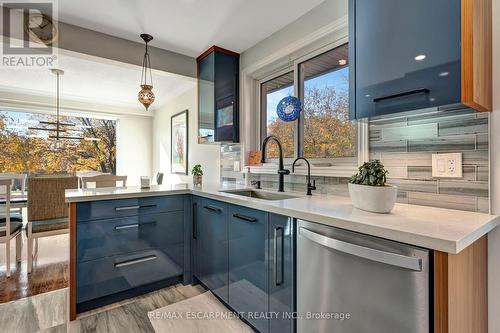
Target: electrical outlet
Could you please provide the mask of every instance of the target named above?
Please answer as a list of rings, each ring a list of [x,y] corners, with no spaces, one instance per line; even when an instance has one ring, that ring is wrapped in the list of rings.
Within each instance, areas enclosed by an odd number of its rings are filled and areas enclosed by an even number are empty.
[[[462,153],[443,153],[441,154],[432,154],[432,176],[436,178],[463,178],[462,161]]]

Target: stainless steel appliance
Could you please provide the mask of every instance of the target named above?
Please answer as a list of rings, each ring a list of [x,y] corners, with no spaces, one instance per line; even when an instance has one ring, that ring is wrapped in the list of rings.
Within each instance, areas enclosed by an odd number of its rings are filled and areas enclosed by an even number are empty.
[[[298,220],[298,246],[297,250],[298,280],[297,302],[298,316],[297,327],[298,333],[319,333],[323,332],[348,333],[430,333],[430,304],[429,250],[310,222]]]

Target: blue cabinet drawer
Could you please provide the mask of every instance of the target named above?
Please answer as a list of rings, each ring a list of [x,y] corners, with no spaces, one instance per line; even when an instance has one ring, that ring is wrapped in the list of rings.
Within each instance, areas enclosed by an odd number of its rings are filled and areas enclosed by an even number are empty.
[[[146,214],[183,210],[183,201],[185,197],[184,195],[177,195],[173,196],[151,197],[100,201],[77,203],[77,216],[78,222],[92,220]]]
[[[133,288],[179,276],[182,275],[183,270],[171,257],[164,252],[158,249],[151,249],[130,254],[103,258],[95,260],[77,263],[77,303],[89,301],[97,298],[114,294]]]
[[[77,224],[77,261],[80,262],[90,260],[152,248],[161,248],[173,256],[172,258],[178,265],[182,265],[182,261],[184,222],[184,211],[175,211],[175,212],[151,214],[143,214],[136,216],[122,217],[118,218],[79,222]]]

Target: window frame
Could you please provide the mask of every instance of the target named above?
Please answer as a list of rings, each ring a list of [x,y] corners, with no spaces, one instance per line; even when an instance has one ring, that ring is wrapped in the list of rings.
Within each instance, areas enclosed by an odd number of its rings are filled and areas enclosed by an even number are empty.
[[[262,84],[289,72],[293,71],[294,81],[294,96],[300,97],[300,65],[305,62],[314,58],[324,53],[348,43],[348,37],[346,36],[312,51],[294,58],[289,58],[288,64],[256,80],[257,86],[257,104],[259,108],[258,117],[259,130],[258,137],[260,140],[256,146],[259,147],[267,132],[267,115],[266,111],[263,107]],[[343,174],[343,170],[356,168],[369,159],[368,152],[368,125],[366,119],[356,120],[357,130],[357,155],[353,157],[319,158],[307,158],[314,165],[325,165],[334,172],[338,171]],[[301,142],[304,134],[304,115],[301,113],[300,117],[296,123],[294,134],[294,158],[284,158],[286,164],[291,164],[295,158],[303,155],[303,142]],[[272,158],[268,160],[273,162],[278,159]]]

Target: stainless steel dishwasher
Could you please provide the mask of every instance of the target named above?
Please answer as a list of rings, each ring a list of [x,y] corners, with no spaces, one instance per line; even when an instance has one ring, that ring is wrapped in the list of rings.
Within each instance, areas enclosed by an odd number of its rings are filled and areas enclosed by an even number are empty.
[[[430,332],[430,304],[429,251],[424,249],[319,224],[298,220],[297,264],[298,268],[297,285],[298,333],[419,333]]]

